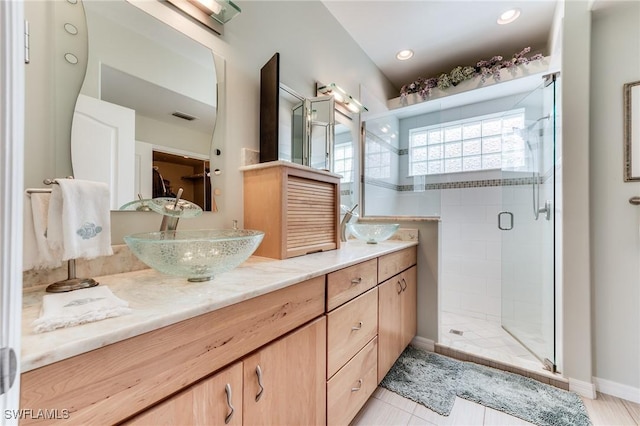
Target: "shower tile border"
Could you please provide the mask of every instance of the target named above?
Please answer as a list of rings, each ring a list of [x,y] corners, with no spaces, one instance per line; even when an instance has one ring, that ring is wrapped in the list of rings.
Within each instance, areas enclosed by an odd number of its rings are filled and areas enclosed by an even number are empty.
[[[537,180],[529,176],[525,178],[515,178],[497,179],[475,180],[469,181],[451,182],[416,184],[399,185],[372,178],[365,178],[365,184],[371,185],[393,190],[397,192],[420,192],[428,190],[457,189],[491,187],[516,186],[531,185]],[[548,178],[544,177],[539,177],[537,183],[544,183]]]

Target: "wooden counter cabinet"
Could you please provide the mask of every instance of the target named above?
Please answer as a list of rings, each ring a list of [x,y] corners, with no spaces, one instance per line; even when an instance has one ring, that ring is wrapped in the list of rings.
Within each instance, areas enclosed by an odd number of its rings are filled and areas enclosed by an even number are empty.
[[[258,351],[244,360],[243,422],[247,425],[326,425],[326,393],[325,389],[326,353],[326,319],[322,317]]]
[[[414,246],[413,250],[408,249],[379,258],[379,279],[392,276],[378,286],[379,293],[378,314],[378,383],[382,380],[397,359],[416,334],[417,330],[417,268]],[[395,275],[393,274],[409,265],[414,265]]]
[[[65,424],[115,424],[156,409],[162,414],[149,413],[152,419],[182,414],[191,400],[201,400],[203,395],[214,395],[211,407],[195,407],[191,415],[196,425],[201,413],[223,413],[226,397],[214,374],[241,361],[243,377],[247,377],[246,368],[256,369],[251,363],[256,354],[284,363],[279,365],[263,364],[265,379],[285,378],[289,385],[271,384],[270,389],[286,389],[282,394],[294,404],[303,406],[296,397],[312,394],[325,411],[325,405],[314,386],[324,389],[326,364],[325,275],[315,278],[94,350],[21,374],[21,407],[33,409],[56,407],[68,407],[71,415]],[[307,424],[324,423],[324,418],[318,418],[315,408],[308,413],[310,417],[295,417]],[[240,401],[243,390],[232,384],[233,399]],[[22,423],[48,424],[40,419],[25,419]],[[243,410],[253,423],[259,423],[250,411]],[[234,403],[236,410],[246,404]],[[274,350],[279,355],[267,356]],[[292,369],[283,372],[283,365]],[[281,409],[270,403],[268,407]],[[178,423],[192,424],[186,420]],[[285,410],[284,417],[292,410]],[[273,374],[279,368],[281,373]]]
[[[162,425],[240,425],[244,424],[257,425],[279,424],[324,425],[326,401],[324,376],[326,365],[324,354],[326,350],[326,319],[322,317],[309,324],[266,346],[241,361],[189,388],[136,416],[125,424],[129,426]]]
[[[242,409],[243,363],[239,362],[187,389],[124,423],[128,426],[169,426],[182,424],[187,425],[222,424],[239,426],[243,424]]]
[[[272,165],[265,163],[256,168],[244,171],[244,228],[265,231],[264,239],[253,255],[279,259],[283,259],[312,253],[340,248],[339,223],[340,177],[336,175],[291,163],[273,162]]]

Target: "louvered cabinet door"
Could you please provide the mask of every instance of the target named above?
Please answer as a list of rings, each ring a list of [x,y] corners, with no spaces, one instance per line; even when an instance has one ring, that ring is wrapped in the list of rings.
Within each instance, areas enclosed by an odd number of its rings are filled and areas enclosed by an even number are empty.
[[[323,251],[337,248],[336,243],[337,238],[335,222],[336,194],[335,184],[292,176],[288,176],[287,187],[286,229],[286,247],[287,257],[295,256],[317,251]]]
[[[265,164],[250,166],[244,169],[244,228],[264,231],[265,235],[261,244],[254,254],[260,256],[282,259],[339,248],[339,188],[340,176],[331,173],[289,163],[276,162],[272,164]]]

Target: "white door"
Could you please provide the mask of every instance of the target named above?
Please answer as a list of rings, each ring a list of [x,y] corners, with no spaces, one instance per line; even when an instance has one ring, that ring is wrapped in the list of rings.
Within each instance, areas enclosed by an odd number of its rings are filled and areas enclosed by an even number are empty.
[[[138,141],[136,141],[135,150],[135,192],[136,196],[140,195],[144,199],[150,199],[153,195],[152,169],[153,165],[153,145],[149,143]]]
[[[22,299],[22,232],[24,144],[24,14],[22,2],[0,1],[0,42],[2,54],[0,58],[0,92],[2,96],[0,107],[0,169],[2,173],[0,181],[0,202],[3,207],[0,211],[0,415],[0,425],[18,424],[20,349]]]
[[[80,94],[77,100],[73,118],[71,137],[71,150],[74,178],[103,182],[109,186],[111,193],[111,209],[116,210],[126,203],[136,199],[134,184],[135,174],[135,111],[121,106]]]

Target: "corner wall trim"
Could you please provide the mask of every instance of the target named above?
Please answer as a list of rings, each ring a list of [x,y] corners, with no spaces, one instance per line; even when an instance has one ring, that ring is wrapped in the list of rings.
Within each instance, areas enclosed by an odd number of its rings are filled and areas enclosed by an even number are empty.
[[[578,380],[577,379],[569,378],[569,390],[574,392],[581,396],[591,399],[596,399],[596,385],[592,383]]]
[[[604,379],[595,377],[593,378],[597,391],[602,393],[640,404],[640,388],[635,387]]]
[[[411,344],[416,347],[423,350],[433,352],[435,351],[435,343],[433,340],[418,336],[416,336],[412,339]]]

